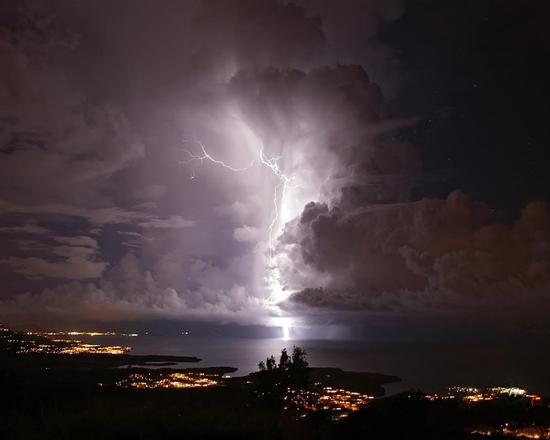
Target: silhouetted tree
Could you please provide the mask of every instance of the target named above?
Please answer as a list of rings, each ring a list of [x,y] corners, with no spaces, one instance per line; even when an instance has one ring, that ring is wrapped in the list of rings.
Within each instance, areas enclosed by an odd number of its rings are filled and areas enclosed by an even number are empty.
[[[290,358],[287,352],[286,348],[282,348],[281,354],[278,367],[279,369],[285,371],[290,369],[291,365]]]
[[[276,361],[273,355],[271,355],[271,356],[267,358],[266,363],[267,370],[270,371],[274,370],[276,367]]]
[[[305,350],[297,346],[293,346],[292,357],[289,356],[286,348],[282,349],[278,365],[273,355],[267,358],[265,364],[262,360],[258,365],[260,371],[271,371],[278,370],[282,372],[287,371],[298,371],[307,369],[309,364],[306,358],[307,354]]]
[[[293,346],[291,365],[294,370],[302,370],[307,368],[309,364],[306,358],[307,354],[305,350],[297,346]]]
[[[273,355],[267,358],[265,364],[262,360],[258,365],[259,369],[258,379],[258,383],[264,397],[276,401],[285,393],[288,387],[299,388],[307,388],[309,385],[309,377],[308,364],[305,350],[297,346],[293,346],[292,356],[289,356],[287,349],[283,347],[278,364],[277,364]]]

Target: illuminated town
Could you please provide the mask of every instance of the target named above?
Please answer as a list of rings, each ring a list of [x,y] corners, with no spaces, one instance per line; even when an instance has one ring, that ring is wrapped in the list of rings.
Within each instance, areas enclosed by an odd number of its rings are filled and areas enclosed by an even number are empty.
[[[323,386],[319,383],[314,386],[312,390],[288,388],[283,398],[285,410],[295,411],[300,417],[304,417],[307,413],[319,411],[328,411],[332,413],[334,419],[346,418],[349,414],[367,406],[375,397],[370,395],[348,390]],[[189,372],[163,373],[152,372],[148,373],[133,373],[123,380],[116,382],[116,387],[142,389],[180,389],[224,386],[224,380],[220,375],[201,372]]]
[[[488,437],[496,435],[528,439],[543,440],[550,439],[550,428],[546,427],[532,426],[514,428],[510,424],[506,423],[503,425],[495,428],[489,427],[482,427],[472,430],[470,433]]]
[[[370,395],[348,390],[323,386],[317,382],[312,390],[287,388],[287,393],[283,398],[285,402],[284,410],[294,410],[304,417],[306,412],[325,411],[330,411],[336,419],[347,417],[350,412],[354,412],[367,406],[375,397]]]
[[[196,373],[192,372],[187,372],[183,373],[180,372],[157,375],[152,373],[148,374],[140,373],[133,373],[127,378],[116,383],[116,386],[126,388],[149,389],[159,389],[157,388],[170,389],[201,388],[218,386],[220,383],[219,375],[200,372]]]
[[[64,348],[57,352],[60,354],[76,355],[79,354],[100,354],[117,355],[121,355],[130,352],[133,348],[126,346],[104,346],[96,344],[85,344],[80,341],[76,341],[76,345]]]
[[[68,332],[60,331],[53,332],[26,332],[27,335],[35,335],[49,337],[56,336],[87,336],[91,337],[104,336],[116,336],[131,337],[135,337],[140,336],[136,333],[125,333],[109,332],[87,331],[66,331]]]
[[[493,387],[489,388],[467,387],[450,387],[445,394],[426,394],[425,398],[432,401],[441,400],[460,400],[466,403],[474,404],[480,402],[491,401],[506,398],[516,398],[528,400],[531,404],[537,404],[541,402],[542,398],[538,395],[528,393],[525,389],[514,387]]]
[[[0,341],[7,346],[13,347],[17,354],[50,354],[73,355],[89,354],[110,355],[121,355],[129,352],[133,349],[129,346],[90,344],[78,339],[66,338],[51,338],[59,336],[116,336],[134,336],[134,334],[119,334],[111,332],[106,333],[98,332],[82,332],[78,331],[64,332],[17,332],[4,327],[0,327]]]
[[[529,393],[527,390],[516,387],[493,387],[489,388],[469,387],[450,387],[445,394],[428,394],[423,397],[430,401],[443,401],[441,400],[463,402],[469,406],[485,404],[512,399],[514,401],[523,402],[530,406],[538,406],[543,404],[543,400],[541,396]],[[473,434],[480,436],[500,436],[513,437],[527,439],[550,439],[550,427],[546,425],[540,425],[533,423],[526,426],[516,424],[512,422],[506,422],[496,426],[479,426],[469,431]]]

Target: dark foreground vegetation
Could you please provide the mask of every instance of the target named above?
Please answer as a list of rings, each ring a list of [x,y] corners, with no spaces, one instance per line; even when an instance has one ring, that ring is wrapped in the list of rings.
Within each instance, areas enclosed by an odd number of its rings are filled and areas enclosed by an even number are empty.
[[[458,400],[431,400],[418,391],[381,398],[383,384],[399,379],[390,376],[361,373],[347,373],[338,369],[308,368],[303,351],[298,353],[268,367],[243,378],[224,379],[223,375],[235,370],[228,367],[209,369],[174,369],[113,368],[95,356],[40,356],[3,351],[0,355],[0,439],[187,439],[191,438],[204,439],[349,439],[465,439],[488,438],[545,438],[550,420],[550,408],[546,400],[535,405],[524,399],[505,398],[471,404]],[[289,405],[288,392],[309,392],[317,387],[338,387],[354,388],[372,396],[367,405],[351,412],[344,417],[335,417],[338,411],[322,409],[307,411]],[[219,386],[185,389],[141,389],[117,385],[121,378],[136,375],[161,375],[174,371],[202,374],[219,378]]]

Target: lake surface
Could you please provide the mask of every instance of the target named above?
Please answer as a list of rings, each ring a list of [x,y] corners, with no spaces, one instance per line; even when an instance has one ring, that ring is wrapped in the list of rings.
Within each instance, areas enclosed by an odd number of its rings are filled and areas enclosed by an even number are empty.
[[[131,345],[135,354],[189,355],[202,358],[202,362],[185,364],[184,367],[232,366],[238,368],[235,376],[244,375],[257,370],[258,362],[273,354],[277,358],[282,348],[292,349],[292,345],[298,345],[306,349],[310,366],[338,367],[345,370],[375,372],[397,375],[403,379],[403,384],[385,386],[389,393],[414,388],[426,391],[437,391],[451,385],[505,386],[510,385],[523,387],[530,391],[550,396],[550,346],[547,338],[543,340],[468,343],[417,343],[326,340],[295,340],[211,337],[187,335],[175,336],[143,336],[134,337],[96,337],[88,340],[95,343]]]

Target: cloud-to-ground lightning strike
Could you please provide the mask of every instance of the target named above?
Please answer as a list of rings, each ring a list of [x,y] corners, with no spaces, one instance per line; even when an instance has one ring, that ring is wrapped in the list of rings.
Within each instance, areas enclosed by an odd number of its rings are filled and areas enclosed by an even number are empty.
[[[199,146],[202,154],[195,154],[188,150],[184,150],[190,158],[180,162],[183,164],[192,164],[198,161],[201,165],[204,161],[208,161],[234,172],[244,172],[250,169],[257,164],[264,166],[270,170],[279,180],[278,184],[274,187],[273,204],[273,215],[270,223],[268,227],[268,247],[269,267],[272,273],[269,278],[270,286],[272,292],[267,302],[274,304],[281,298],[276,298],[276,291],[282,291],[278,278],[277,269],[273,267],[274,257],[273,258],[274,242],[274,230],[280,217],[279,212],[279,201],[284,199],[287,189],[292,183],[294,177],[285,174],[279,166],[280,156],[270,158],[265,156],[263,142],[257,150],[257,156],[248,166],[242,167],[236,167],[229,165],[223,161],[215,158],[209,154],[204,145],[199,139],[194,139],[190,141]],[[191,179],[195,179],[196,175],[196,170],[193,166],[192,171]]]

